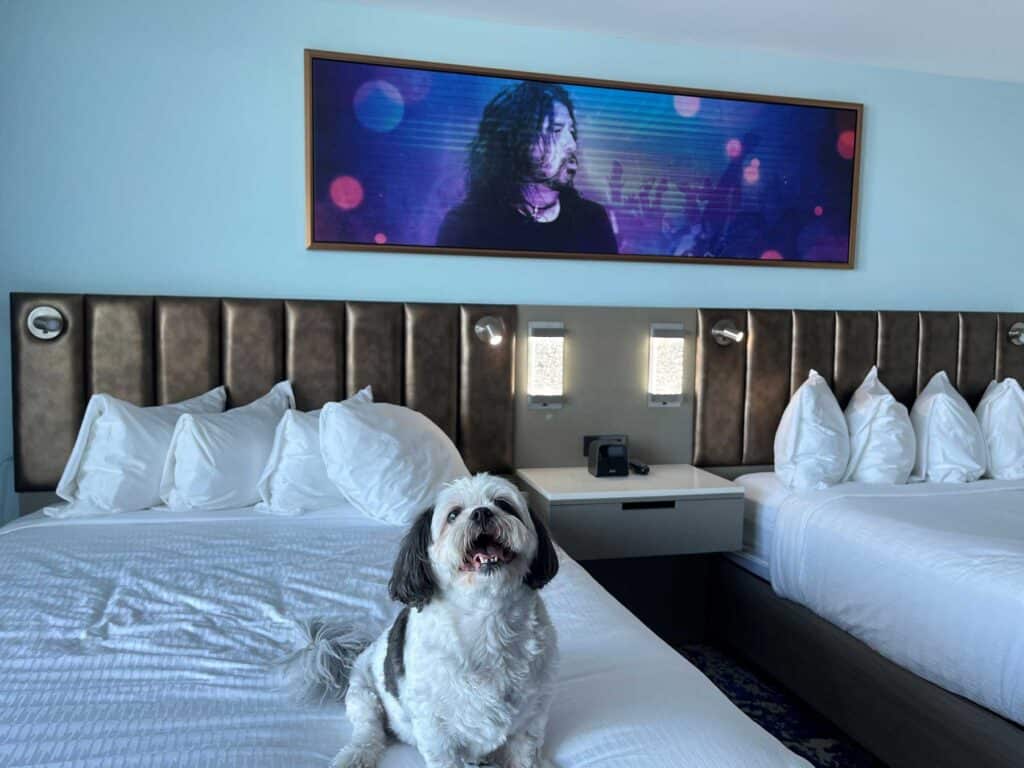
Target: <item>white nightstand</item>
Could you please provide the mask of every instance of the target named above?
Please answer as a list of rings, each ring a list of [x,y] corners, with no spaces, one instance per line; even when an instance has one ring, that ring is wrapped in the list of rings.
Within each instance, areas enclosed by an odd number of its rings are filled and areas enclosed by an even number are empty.
[[[615,478],[596,478],[584,467],[518,469],[516,474],[525,487],[532,508],[546,517],[553,537],[575,560],[590,560],[736,551],[742,547],[743,487],[689,465],[652,465],[649,474]]]

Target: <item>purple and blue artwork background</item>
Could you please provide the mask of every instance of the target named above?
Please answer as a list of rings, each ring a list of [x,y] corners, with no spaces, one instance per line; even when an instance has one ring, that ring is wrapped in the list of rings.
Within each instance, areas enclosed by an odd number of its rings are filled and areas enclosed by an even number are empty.
[[[846,109],[711,98],[564,84],[573,100],[577,119],[580,166],[574,183],[582,196],[606,207],[622,255],[748,259],[846,263],[850,256],[857,112]],[[312,61],[313,243],[433,247],[442,218],[464,198],[467,152],[485,105],[503,88],[519,81],[494,77],[316,58]]]

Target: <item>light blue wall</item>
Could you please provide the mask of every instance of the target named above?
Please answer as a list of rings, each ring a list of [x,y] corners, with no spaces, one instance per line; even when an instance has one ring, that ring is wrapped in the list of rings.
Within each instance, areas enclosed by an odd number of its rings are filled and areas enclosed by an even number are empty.
[[[196,0],[162,3],[8,0],[0,3],[0,437],[0,459],[11,454],[8,290],[470,301],[554,304],[960,309],[1021,309],[1019,227],[1024,160],[1020,137],[1024,119],[1024,86],[957,79],[733,50],[657,45],[618,38],[455,20],[322,0],[259,2]],[[863,102],[865,119],[857,270],[848,271],[344,253],[304,249],[303,48],[325,49],[605,78]]]

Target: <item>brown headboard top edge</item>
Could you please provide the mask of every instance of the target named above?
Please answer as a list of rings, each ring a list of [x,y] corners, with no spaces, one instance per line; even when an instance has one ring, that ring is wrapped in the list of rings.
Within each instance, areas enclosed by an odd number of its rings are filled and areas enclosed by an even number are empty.
[[[1014,377],[1024,381],[1024,347],[1010,343],[1008,331],[1013,323],[1024,321],[1024,312],[990,312],[855,310],[712,309],[698,309],[696,401],[694,425],[694,464],[701,467],[771,465],[775,430],[789,398],[813,367],[829,381],[843,407],[872,365],[878,365],[880,377],[896,398],[908,407],[934,374],[944,370],[972,406],[976,405],[990,380]],[[712,327],[721,320],[729,320],[745,334],[742,340],[722,346],[712,336]]]
[[[54,490],[71,450],[89,395],[103,391],[142,406],[182,400],[224,383],[231,407],[250,402],[283,378],[291,379],[299,409],[311,410],[372,383],[376,400],[406,404],[427,415],[455,440],[470,470],[508,472],[514,463],[513,369],[517,306],[507,305],[384,302],[305,299],[272,299],[11,292],[12,378],[14,421],[15,488],[18,492]],[[53,306],[59,311],[66,326],[56,339],[40,340],[28,331],[28,315],[37,306]],[[508,331],[506,343],[494,347],[476,338],[472,326],[485,314],[501,317]]]

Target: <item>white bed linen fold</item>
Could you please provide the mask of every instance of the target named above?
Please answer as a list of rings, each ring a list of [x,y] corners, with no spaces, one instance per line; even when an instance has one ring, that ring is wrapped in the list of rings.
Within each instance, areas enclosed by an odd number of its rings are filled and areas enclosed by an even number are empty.
[[[790,495],[777,508],[770,566],[772,588],[780,595],[801,604],[856,637],[895,663],[953,692],[966,697],[1018,723],[1024,724],[1024,481],[985,480],[967,484],[931,483],[885,487],[855,483]]]
[[[103,518],[59,522],[35,514],[0,531],[0,766],[323,766],[349,737],[342,705],[297,705],[276,684],[272,662],[297,644],[296,620],[317,615],[358,617],[376,631],[383,628],[399,607],[387,599],[386,584],[402,529],[372,521],[347,506],[285,518],[254,514],[251,509],[179,512],[158,509]],[[645,628],[563,553],[561,572],[543,593],[560,637],[562,661],[545,749],[557,766],[743,767],[807,766],[732,705],[703,675]],[[397,745],[388,750],[381,768],[424,765],[414,749]]]
[[[729,553],[728,557],[766,581],[770,581],[770,566],[776,518],[779,506],[789,497],[798,492],[786,486],[772,471],[739,476],[735,481],[744,488],[743,550],[736,553]]]

